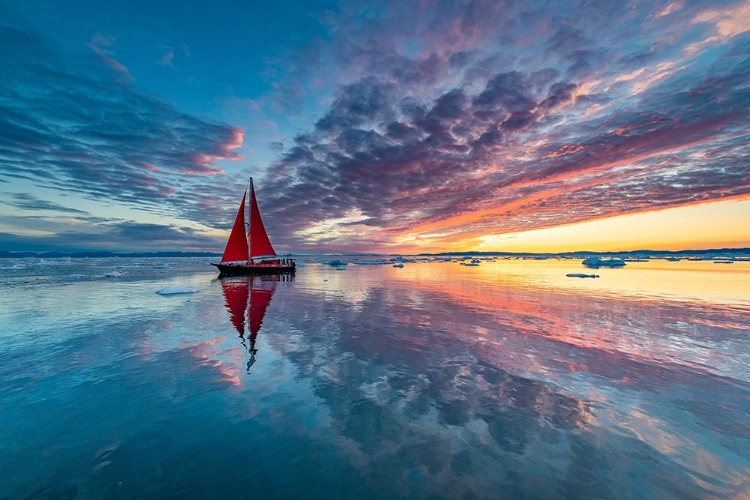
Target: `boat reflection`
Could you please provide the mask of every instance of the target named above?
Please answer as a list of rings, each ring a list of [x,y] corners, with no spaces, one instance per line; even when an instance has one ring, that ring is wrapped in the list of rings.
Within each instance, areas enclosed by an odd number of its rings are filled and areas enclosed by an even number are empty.
[[[244,347],[249,356],[246,369],[248,373],[255,362],[257,351],[255,346],[257,335],[260,330],[268,307],[279,282],[293,281],[294,275],[284,274],[272,275],[237,276],[222,278],[221,283],[226,307],[230,314],[230,320],[237,331]]]

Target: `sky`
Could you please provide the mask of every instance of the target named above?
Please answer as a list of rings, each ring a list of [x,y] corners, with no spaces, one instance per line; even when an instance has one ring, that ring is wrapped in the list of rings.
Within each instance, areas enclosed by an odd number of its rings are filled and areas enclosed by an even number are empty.
[[[750,0],[740,1],[402,1],[204,1],[0,0],[0,251],[222,251],[248,179],[252,175],[266,228],[277,252],[306,253],[484,251],[554,252],[580,250],[690,249],[750,247]]]

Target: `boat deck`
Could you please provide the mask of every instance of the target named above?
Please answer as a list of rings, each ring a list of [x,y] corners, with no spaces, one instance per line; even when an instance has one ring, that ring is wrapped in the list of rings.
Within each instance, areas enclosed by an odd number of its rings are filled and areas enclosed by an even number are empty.
[[[275,274],[294,273],[296,269],[295,260],[288,259],[270,262],[254,262],[232,263],[211,263],[218,268],[220,273],[219,277],[230,276],[269,274]]]

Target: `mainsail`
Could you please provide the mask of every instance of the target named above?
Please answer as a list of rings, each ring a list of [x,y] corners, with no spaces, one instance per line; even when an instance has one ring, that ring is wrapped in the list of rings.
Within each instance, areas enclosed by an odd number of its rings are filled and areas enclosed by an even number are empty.
[[[250,213],[250,229],[248,235],[250,241],[249,248],[250,246],[249,258],[261,256],[270,256],[277,255],[269,239],[262,221],[255,194],[253,184],[251,178],[250,190],[251,194]]]
[[[248,241],[245,232],[245,201],[247,190],[243,195],[241,204],[236,217],[233,227],[222,258],[221,262],[236,261],[246,261],[248,258]]]

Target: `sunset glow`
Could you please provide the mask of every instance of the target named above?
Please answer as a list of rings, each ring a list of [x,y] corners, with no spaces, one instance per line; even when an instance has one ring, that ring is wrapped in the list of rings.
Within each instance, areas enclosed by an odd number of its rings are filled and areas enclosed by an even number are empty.
[[[227,237],[238,198],[253,175],[261,212],[276,250],[284,253],[493,251],[556,252],[579,250],[694,249],[750,246],[750,124],[749,2],[535,3],[507,5],[492,1],[450,4],[409,2],[361,3],[315,1],[281,7],[230,2],[225,9],[198,8],[179,17],[165,5],[147,9],[115,4],[98,15],[78,0],[61,10],[37,0],[8,2],[0,29],[4,49],[0,56],[0,151],[0,250],[220,251]]]
[[[750,201],[726,202],[649,212],[635,215],[628,215],[560,227],[493,236],[480,236],[481,243],[475,248],[521,252],[563,252],[583,249],[597,251],[638,250],[656,248],[668,250],[731,248],[750,247],[750,219],[746,214],[750,213]]]

